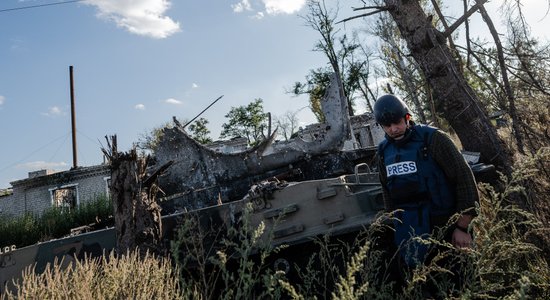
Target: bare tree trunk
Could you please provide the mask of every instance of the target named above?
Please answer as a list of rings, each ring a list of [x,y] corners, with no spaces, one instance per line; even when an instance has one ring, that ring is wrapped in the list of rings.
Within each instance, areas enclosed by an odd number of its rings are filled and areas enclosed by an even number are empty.
[[[508,108],[510,115],[512,118],[512,127],[514,132],[514,136],[516,140],[518,150],[521,154],[525,154],[524,149],[524,144],[520,127],[520,123],[517,111],[515,104],[515,98],[508,78],[508,74],[504,57],[504,51],[497,31],[491,19],[484,6],[477,1],[480,6],[480,12],[484,21],[488,26],[496,46],[499,66],[501,70],[501,74],[505,93],[508,99]]]
[[[445,43],[445,35],[435,29],[422,9],[418,1],[408,0],[385,0],[389,12],[397,24],[402,36],[406,41],[412,56],[418,63],[432,89],[436,106],[443,114],[458,135],[465,149],[480,152],[483,161],[493,163],[507,174],[511,174],[512,158],[509,150],[497,134],[495,129],[491,124],[475,93],[467,83],[448,47]]]
[[[156,202],[156,195],[158,188],[155,182],[158,175],[167,167],[166,165],[149,177],[146,171],[150,157],[139,157],[135,148],[126,153],[117,152],[116,136],[112,135],[108,150],[102,149],[110,161],[111,169],[111,179],[110,190],[114,205],[115,227],[117,235],[116,250],[121,254],[138,249],[143,256],[147,252],[161,254],[161,241],[162,235],[160,207]]]

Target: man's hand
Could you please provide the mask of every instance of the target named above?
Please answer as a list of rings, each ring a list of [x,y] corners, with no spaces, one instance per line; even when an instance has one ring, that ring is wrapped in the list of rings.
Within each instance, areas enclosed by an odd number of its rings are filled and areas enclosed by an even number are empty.
[[[471,234],[466,231],[473,217],[467,214],[462,214],[459,218],[456,224],[457,228],[455,228],[452,234],[452,243],[455,247],[460,248],[470,248],[472,244],[473,239]]]
[[[465,232],[457,228],[455,228],[452,235],[452,243],[455,247],[460,248],[470,248],[473,240],[471,234]]]

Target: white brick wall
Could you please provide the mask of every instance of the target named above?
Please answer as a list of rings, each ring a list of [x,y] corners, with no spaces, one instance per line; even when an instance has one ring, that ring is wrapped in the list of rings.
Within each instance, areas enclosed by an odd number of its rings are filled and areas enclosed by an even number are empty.
[[[52,207],[51,191],[64,186],[76,184],[78,189],[78,197],[81,204],[95,200],[98,196],[105,195],[107,191],[106,180],[110,175],[110,171],[107,165],[98,165],[100,166],[82,167],[76,169],[38,177],[34,178],[29,178],[12,182],[13,188],[13,194],[0,197],[0,216],[20,216],[27,212],[40,215],[45,209]]]

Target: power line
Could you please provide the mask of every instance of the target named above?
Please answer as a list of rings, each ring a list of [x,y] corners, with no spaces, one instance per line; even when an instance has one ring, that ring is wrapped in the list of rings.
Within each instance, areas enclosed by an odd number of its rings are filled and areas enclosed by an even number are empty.
[[[0,12],[6,12],[11,11],[28,9],[35,8],[43,7],[48,6],[53,6],[55,5],[68,4],[70,3],[81,2],[85,0],[67,0],[69,1],[65,1],[59,2],[49,3],[34,5],[19,7],[14,8],[0,9]]]
[[[62,143],[60,143],[58,147],[48,161],[50,161],[51,162],[59,152],[61,149],[66,143],[70,135],[70,132],[68,132],[64,139]]]
[[[54,139],[48,143],[40,147],[33,151],[25,157],[11,164],[4,167],[0,168],[0,172],[2,172],[24,161],[36,153],[44,149],[50,145],[54,143],[62,138],[66,138],[68,133]]]

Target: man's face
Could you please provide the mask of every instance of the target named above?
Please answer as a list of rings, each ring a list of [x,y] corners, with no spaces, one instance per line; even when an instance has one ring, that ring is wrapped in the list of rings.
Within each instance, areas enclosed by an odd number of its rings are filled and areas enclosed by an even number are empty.
[[[389,125],[381,125],[384,131],[387,135],[395,140],[400,140],[404,135],[407,128],[407,124],[408,122],[404,119],[406,118],[402,118],[396,123],[392,123]]]

